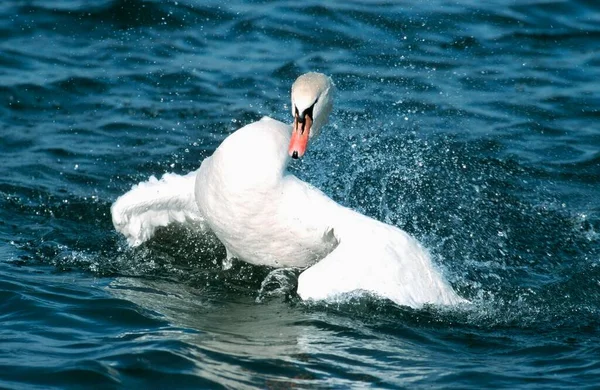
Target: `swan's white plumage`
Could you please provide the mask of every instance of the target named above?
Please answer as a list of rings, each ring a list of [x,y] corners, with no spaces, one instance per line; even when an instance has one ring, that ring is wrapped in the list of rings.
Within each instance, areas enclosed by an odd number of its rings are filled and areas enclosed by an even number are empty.
[[[287,149],[292,131],[291,126],[268,117],[238,130],[225,139],[212,156],[204,160],[198,170],[185,176],[165,175],[160,181],[153,178],[136,186],[116,201],[111,210],[115,227],[126,236],[131,245],[138,245],[151,237],[157,227],[175,222],[205,226],[211,229],[225,246],[229,257],[235,257],[250,263],[278,267],[309,267],[298,278],[298,293],[304,299],[324,299],[356,291],[365,291],[390,299],[398,304],[419,307],[426,303],[453,304],[463,302],[432,264],[429,254],[414,238],[398,228],[382,223],[339,205],[317,189],[286,172],[288,161]],[[299,77],[293,87],[302,96],[292,96],[292,103],[314,104],[314,126],[326,123],[331,106],[331,81],[323,75],[310,74]]]
[[[427,252],[417,241],[402,230],[361,215],[349,209],[338,206],[338,216],[333,224],[334,232],[339,244],[329,255],[302,273],[298,281],[298,293],[302,299],[320,300],[358,291],[368,292],[391,300],[399,304],[418,307],[428,303],[443,304],[458,304],[466,301],[457,295],[434,267]]]
[[[209,227],[227,248],[229,254],[250,263],[278,267],[286,266],[305,267],[324,257],[331,249],[333,243],[328,233],[328,227],[312,215],[316,210],[309,208],[303,195],[309,186],[285,172],[288,160],[286,146],[290,141],[291,126],[267,117],[238,130],[224,141],[210,158],[204,160],[198,172],[195,193],[200,212],[205,218]]]
[[[197,172],[192,172],[186,175],[164,174],[160,180],[152,176],[146,181],[133,186],[131,190],[117,199],[111,208],[112,219],[116,230],[123,234],[131,246],[137,246],[151,238],[154,234],[157,228],[166,226],[172,223],[186,224],[201,229],[205,228],[204,219],[198,209],[194,196],[194,184]]]

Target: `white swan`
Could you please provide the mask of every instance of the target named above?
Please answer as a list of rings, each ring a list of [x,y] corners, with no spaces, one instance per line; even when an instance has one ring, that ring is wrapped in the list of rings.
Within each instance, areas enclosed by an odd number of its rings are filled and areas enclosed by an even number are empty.
[[[228,260],[236,258],[255,264],[277,267],[308,267],[298,278],[298,293],[302,299],[324,299],[355,291],[365,291],[390,299],[398,304],[419,307],[425,304],[454,304],[466,301],[458,296],[434,267],[427,252],[416,240],[400,229],[380,222],[339,205],[317,189],[285,171],[291,157],[298,158],[304,154],[309,140],[319,134],[332,109],[334,86],[330,78],[320,73],[309,73],[299,77],[292,86],[292,113],[294,121],[292,126],[266,117],[239,129],[224,140],[211,157],[204,159],[199,170],[184,176],[165,174],[160,181],[152,177],[148,182],[140,183],[118,199],[111,207],[114,227],[126,236],[130,245],[135,246],[149,239],[157,228],[175,222],[211,229],[226,247]]]

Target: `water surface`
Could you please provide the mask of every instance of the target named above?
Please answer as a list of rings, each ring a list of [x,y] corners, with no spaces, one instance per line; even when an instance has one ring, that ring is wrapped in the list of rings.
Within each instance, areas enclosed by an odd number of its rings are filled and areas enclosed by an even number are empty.
[[[519,1],[327,2],[219,2],[115,0],[65,1],[6,0],[0,6],[0,387],[33,389],[98,387],[251,388],[596,388],[600,379],[600,240],[600,111],[600,6],[594,1]],[[431,307],[415,310],[367,297],[308,305],[300,302],[293,289],[297,274],[238,264],[226,272],[220,265],[225,253],[216,239],[175,227],[162,230],[151,242],[132,250],[111,226],[110,204],[135,183],[166,172],[186,173],[196,168],[230,132],[265,115],[289,122],[289,86],[299,74],[312,70],[328,73],[336,81],[338,92],[331,125],[292,170],[343,204],[410,232],[424,243],[453,287],[474,305],[458,309]]]

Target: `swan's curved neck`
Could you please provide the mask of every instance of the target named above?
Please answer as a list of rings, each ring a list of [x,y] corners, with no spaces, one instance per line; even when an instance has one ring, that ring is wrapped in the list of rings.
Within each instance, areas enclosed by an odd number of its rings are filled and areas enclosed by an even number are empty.
[[[218,177],[227,179],[222,183],[240,189],[245,188],[249,190],[271,187],[279,183],[289,163],[289,158],[287,154],[287,147],[290,141],[291,127],[281,122],[270,119],[264,119],[244,127],[231,135],[222,143],[212,156],[212,163],[220,173]]]

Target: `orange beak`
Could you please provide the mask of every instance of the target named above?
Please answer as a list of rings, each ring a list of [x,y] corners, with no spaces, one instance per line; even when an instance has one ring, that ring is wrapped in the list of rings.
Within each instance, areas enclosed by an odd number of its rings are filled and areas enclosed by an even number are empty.
[[[289,154],[292,158],[297,159],[303,156],[306,150],[309,138],[311,128],[313,121],[307,113],[304,118],[304,121],[300,122],[298,116],[295,116],[293,125],[292,134],[288,151]]]

